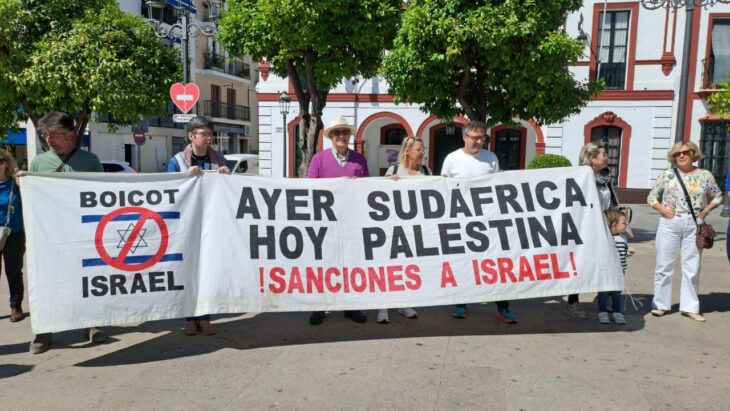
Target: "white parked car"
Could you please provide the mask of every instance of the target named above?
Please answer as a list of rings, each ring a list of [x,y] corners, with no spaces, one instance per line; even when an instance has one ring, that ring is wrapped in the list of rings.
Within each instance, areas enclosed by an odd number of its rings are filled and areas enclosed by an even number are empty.
[[[259,156],[256,154],[226,154],[224,156],[226,160],[226,165],[234,174],[255,175],[259,175]]]
[[[131,167],[129,163],[121,161],[113,160],[102,160],[101,162],[105,172],[126,173],[136,173],[136,171]]]

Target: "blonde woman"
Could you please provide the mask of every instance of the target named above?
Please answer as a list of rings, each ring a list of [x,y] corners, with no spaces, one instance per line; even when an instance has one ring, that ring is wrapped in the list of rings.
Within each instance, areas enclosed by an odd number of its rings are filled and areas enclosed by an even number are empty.
[[[677,254],[681,255],[682,278],[679,309],[682,314],[696,321],[704,322],[705,318],[700,312],[698,293],[701,252],[696,246],[696,224],[691,211],[699,219],[704,220],[710,212],[722,203],[722,193],[710,171],[700,169],[692,164],[703,158],[703,154],[693,142],[678,142],[670,149],[667,158],[673,167],[660,173],[647,199],[648,204],[661,214],[656,234],[656,266],[654,276],[654,293],[652,314],[657,317],[663,316],[671,308],[672,284],[672,277]],[[691,204],[688,204],[679,179],[681,179],[689,194]]]
[[[25,237],[19,191],[15,176],[16,162],[10,152],[4,149],[0,149],[0,225],[10,227],[10,234],[6,241],[5,246],[0,252],[4,265],[10,293],[10,322],[23,321],[24,315],[22,308],[22,301],[24,293],[23,276],[22,270],[25,251]]]
[[[619,204],[617,196],[610,179],[610,170],[608,167],[608,156],[605,148],[601,142],[589,142],[582,147],[579,157],[579,164],[583,166],[590,166],[595,175],[596,186],[599,194],[599,199],[602,211],[614,210],[618,209]],[[586,319],[587,315],[585,310],[579,308],[579,294],[573,294],[568,296],[568,300],[565,308],[565,312],[573,317],[581,319]]]
[[[431,172],[427,166],[422,164],[425,151],[423,140],[419,137],[404,137],[398,158],[398,163],[390,167],[386,172],[385,176],[389,177],[395,181],[403,177],[427,175],[431,175]],[[388,309],[381,309],[378,311],[377,322],[383,324],[389,323]],[[399,313],[403,314],[406,318],[413,319],[417,318],[417,312],[412,308],[397,309]]]

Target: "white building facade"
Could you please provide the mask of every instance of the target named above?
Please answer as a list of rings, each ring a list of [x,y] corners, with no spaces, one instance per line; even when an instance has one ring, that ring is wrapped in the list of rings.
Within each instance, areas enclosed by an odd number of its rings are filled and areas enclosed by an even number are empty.
[[[644,195],[658,173],[668,167],[666,153],[674,142],[676,121],[681,114],[685,119],[683,137],[698,143],[708,156],[703,165],[724,178],[728,163],[727,124],[709,112],[706,100],[730,69],[730,4],[720,4],[707,8],[694,8],[691,43],[683,44],[686,11],[682,8],[650,10],[643,8],[639,1],[586,1],[582,9],[566,17],[565,31],[574,38],[587,38],[584,59],[570,69],[578,80],[604,78],[608,88],[579,113],[556,124],[538,124],[528,119],[518,120],[519,127],[497,126],[490,130],[490,150],[496,152],[504,169],[523,169],[534,157],[543,153],[561,154],[577,165],[580,148],[587,142],[600,139],[607,145],[614,181],[623,192]],[[414,135],[423,138],[427,149],[426,162],[437,173],[446,154],[461,145],[460,127],[468,120],[462,117],[452,119],[457,129],[449,136],[447,125],[414,105],[395,105],[383,78],[376,77],[356,82],[345,80],[330,93],[323,117],[325,125],[340,115],[359,128],[351,146],[366,155],[371,175],[382,174],[391,162],[403,136]],[[259,105],[259,134],[260,172],[266,175],[294,175],[297,161],[296,145],[297,109],[296,98],[288,81],[271,74],[266,80],[262,77],[256,88]],[[683,47],[690,47],[689,90],[684,113],[678,113]],[[282,91],[288,91],[293,100],[288,118],[286,143],[278,99]],[[329,140],[320,141],[320,149],[328,147]]]

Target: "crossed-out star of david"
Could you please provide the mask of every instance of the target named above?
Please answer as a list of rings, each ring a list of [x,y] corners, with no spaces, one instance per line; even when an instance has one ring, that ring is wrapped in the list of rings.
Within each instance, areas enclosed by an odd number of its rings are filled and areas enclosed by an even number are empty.
[[[126,229],[120,230],[116,230],[120,237],[120,241],[117,245],[118,250],[119,249],[123,248],[135,226],[132,222]],[[147,230],[143,228],[140,231],[134,244],[130,250],[133,255],[139,247],[145,248],[149,246],[144,239],[144,236]]]

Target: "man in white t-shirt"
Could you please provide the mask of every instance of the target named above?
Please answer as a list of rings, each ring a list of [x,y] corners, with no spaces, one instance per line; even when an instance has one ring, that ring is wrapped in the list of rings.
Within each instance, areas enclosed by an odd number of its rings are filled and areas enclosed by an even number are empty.
[[[449,154],[444,160],[441,173],[445,177],[470,178],[486,176],[500,171],[497,155],[481,147],[490,138],[486,133],[487,127],[485,123],[473,120],[462,129],[464,147]],[[497,318],[508,324],[513,324],[517,322],[516,318],[509,308],[509,301],[497,301]],[[462,319],[467,317],[467,307],[464,303],[456,306],[452,317]]]

